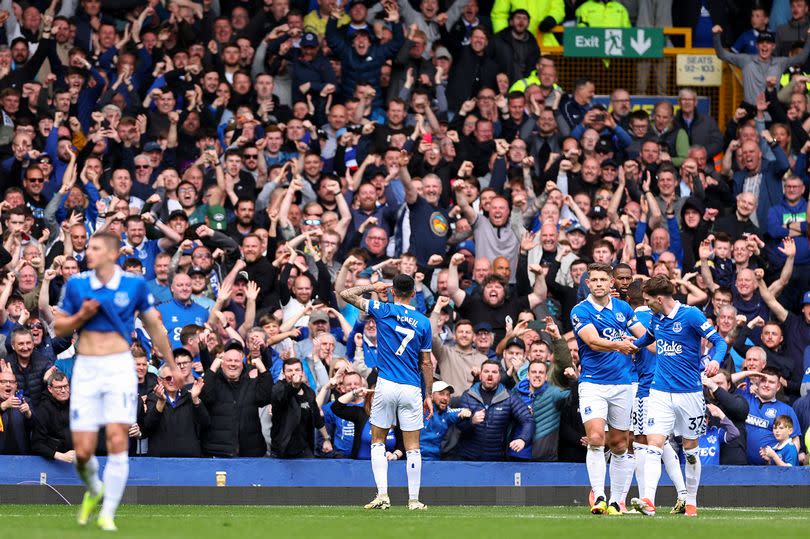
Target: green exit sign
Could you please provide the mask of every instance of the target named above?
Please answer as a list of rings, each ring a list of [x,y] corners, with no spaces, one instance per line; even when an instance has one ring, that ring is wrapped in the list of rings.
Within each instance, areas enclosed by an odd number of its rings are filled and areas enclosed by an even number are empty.
[[[564,51],[564,56],[571,57],[614,58],[663,58],[664,36],[661,28],[605,28],[571,27],[564,29],[563,39]]]

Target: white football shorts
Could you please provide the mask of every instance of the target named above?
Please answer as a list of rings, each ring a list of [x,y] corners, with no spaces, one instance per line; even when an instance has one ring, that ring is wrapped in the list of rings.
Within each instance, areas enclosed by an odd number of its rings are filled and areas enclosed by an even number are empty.
[[[667,436],[671,434],[688,439],[697,439],[706,432],[705,407],[704,397],[702,391],[686,393],[672,393],[651,389],[647,405],[647,417],[645,429],[647,435],[653,434]]]
[[[590,382],[581,382],[579,386],[579,408],[583,423],[593,419],[604,419],[608,426],[618,430],[629,430],[631,422],[631,417],[633,394],[633,388],[631,384],[597,384]]]
[[[101,426],[109,424],[125,424],[130,425],[136,423],[138,402],[137,379],[132,353],[128,351],[115,354],[100,356],[77,355],[71,382],[70,413],[70,422],[71,432],[97,432]]]
[[[424,426],[422,393],[420,388],[415,386],[396,383],[379,377],[372,400],[370,423],[374,426],[381,428],[389,428],[396,424],[405,432],[421,430]]]

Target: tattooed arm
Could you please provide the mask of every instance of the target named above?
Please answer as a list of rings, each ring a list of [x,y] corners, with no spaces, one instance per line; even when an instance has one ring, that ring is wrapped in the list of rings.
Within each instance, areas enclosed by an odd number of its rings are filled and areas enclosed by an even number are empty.
[[[384,294],[392,285],[379,282],[373,284],[357,286],[346,289],[340,292],[341,299],[345,302],[355,306],[365,312],[367,312],[367,304],[368,300],[362,297],[366,293],[371,292],[375,292],[378,296]]]

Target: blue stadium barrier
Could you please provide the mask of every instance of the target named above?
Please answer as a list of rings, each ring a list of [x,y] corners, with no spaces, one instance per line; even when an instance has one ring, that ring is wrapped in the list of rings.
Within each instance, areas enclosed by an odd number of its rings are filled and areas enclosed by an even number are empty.
[[[216,472],[227,472],[227,486],[306,487],[373,487],[374,483],[369,461],[339,460],[209,459],[131,458],[129,485],[136,486],[216,486]],[[444,461],[423,463],[422,486],[427,487],[492,487],[515,486],[518,473],[521,486],[588,486],[587,472],[584,464],[554,463],[477,462]],[[810,485],[810,467],[783,468],[772,466],[749,467],[721,466],[704,466],[700,483],[705,486]],[[47,473],[47,483],[54,485],[78,485],[79,481],[72,465],[46,460],[40,457],[0,456],[0,485],[39,484],[41,472]],[[404,461],[389,464],[390,486],[407,486]],[[666,474],[662,472],[662,484],[670,484]],[[105,459],[100,458],[103,467]]]

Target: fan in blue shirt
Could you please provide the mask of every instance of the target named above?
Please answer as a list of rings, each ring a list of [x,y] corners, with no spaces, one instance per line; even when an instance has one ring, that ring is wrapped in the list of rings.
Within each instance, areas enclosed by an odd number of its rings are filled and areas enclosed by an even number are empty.
[[[191,279],[187,274],[179,273],[174,276],[171,287],[173,296],[172,300],[157,306],[169,335],[169,338],[173,348],[181,347],[180,334],[183,327],[192,324],[201,326],[207,321],[209,313],[206,309],[191,301]]]
[[[126,241],[121,244],[122,253],[119,258],[119,265],[122,265],[127,258],[137,258],[142,264],[146,280],[155,279],[155,259],[160,252],[182,239],[175,231],[164,224],[159,222],[155,222],[167,237],[156,240],[146,239],[146,228],[141,216],[129,216],[126,221]]]
[[[794,427],[790,429],[789,437],[797,446],[800,433],[795,427],[800,425],[794,411],[790,406],[776,399],[776,394],[781,386],[779,379],[780,375],[778,371],[772,367],[765,367],[761,372],[757,385],[753,388],[754,394],[749,391],[743,391],[742,395],[749,401],[749,413],[746,419],[747,455],[749,464],[758,465],[768,464],[763,457],[762,450],[767,447],[774,446],[781,442],[775,437],[774,423],[778,417],[787,416]]]
[[[794,429],[793,419],[786,415],[780,415],[774,420],[773,429],[773,434],[777,441],[774,445],[765,447],[760,450],[762,458],[769,463],[779,466],[786,467],[795,466],[799,465],[798,452],[796,445],[792,441],[790,436]]]

